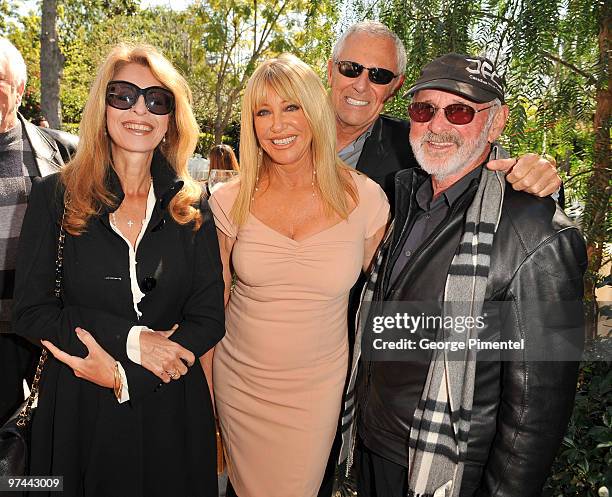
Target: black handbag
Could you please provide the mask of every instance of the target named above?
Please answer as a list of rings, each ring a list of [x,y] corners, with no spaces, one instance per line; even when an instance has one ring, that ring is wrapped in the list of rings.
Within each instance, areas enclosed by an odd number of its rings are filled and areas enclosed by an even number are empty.
[[[30,424],[36,408],[32,406],[38,397],[41,374],[47,358],[48,352],[43,347],[37,366],[30,393],[28,397],[16,412],[0,429],[0,476],[24,476],[28,474],[30,440]],[[57,247],[55,287],[54,291],[56,298],[61,299],[61,295],[64,242],[65,238],[64,221],[66,211],[64,207],[60,228]]]

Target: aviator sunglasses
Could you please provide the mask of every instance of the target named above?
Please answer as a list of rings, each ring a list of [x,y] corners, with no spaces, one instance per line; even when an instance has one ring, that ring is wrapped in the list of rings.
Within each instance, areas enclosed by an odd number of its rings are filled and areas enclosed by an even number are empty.
[[[493,105],[477,110],[466,104],[452,104],[442,108],[436,107],[430,103],[422,102],[412,102],[408,108],[408,113],[411,120],[421,123],[429,122],[434,116],[437,111],[443,109],[447,120],[452,124],[457,125],[465,125],[471,123],[476,113],[486,110],[494,106]]]
[[[366,67],[358,63],[351,61],[337,61],[336,64],[340,73],[344,76],[351,78],[356,78],[360,76],[364,69],[367,69],[368,73],[368,77],[371,82],[376,84],[383,85],[389,84],[392,80],[398,76],[391,71],[387,69],[375,67]]]
[[[171,91],[165,88],[157,86],[148,87],[143,89],[132,83],[125,81],[114,80],[108,83],[106,91],[106,103],[112,107],[122,110],[127,110],[135,106],[141,94],[143,95],[146,108],[153,114],[158,115],[168,115],[174,108],[174,96]]]

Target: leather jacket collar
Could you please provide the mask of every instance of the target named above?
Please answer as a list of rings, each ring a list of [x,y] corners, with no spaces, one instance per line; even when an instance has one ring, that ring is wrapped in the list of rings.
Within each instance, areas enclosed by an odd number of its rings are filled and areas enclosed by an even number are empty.
[[[41,177],[47,176],[56,172],[62,167],[64,163],[56,143],[41,132],[38,127],[28,121],[20,114],[18,114],[18,121],[22,124],[26,137],[30,143],[32,152]]]

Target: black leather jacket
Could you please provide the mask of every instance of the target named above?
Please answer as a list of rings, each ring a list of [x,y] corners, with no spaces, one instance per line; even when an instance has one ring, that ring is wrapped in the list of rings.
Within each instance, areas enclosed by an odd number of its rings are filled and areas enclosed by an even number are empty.
[[[532,362],[519,355],[513,362],[477,362],[474,399],[466,463],[460,497],[534,497],[539,495],[562,439],[572,410],[578,367],[578,362]],[[506,187],[502,215],[493,246],[485,301],[509,301],[512,312],[502,321],[502,334],[517,340],[525,337],[525,322],[530,319],[529,303],[540,301],[581,301],[583,293],[583,276],[587,263],[584,241],[579,231],[551,198],[538,198]],[[370,450],[385,455],[386,443],[396,443],[399,439],[406,447],[413,411],[427,376],[427,368],[408,363],[372,363],[361,368],[362,379],[359,383],[359,433]],[[474,180],[435,232],[412,257],[400,276],[391,286],[383,279],[382,295],[388,300],[420,301],[441,300],[448,269],[462,233],[465,214],[477,189],[478,180]],[[403,245],[403,228],[411,222],[411,211],[414,207],[414,194],[426,176],[420,169],[400,171],[396,177],[396,217],[393,242],[385,261],[393,260]],[[569,306],[556,317],[559,324],[582,330],[582,315]],[[553,352],[564,347],[564,342],[553,335],[539,338],[546,349]],[[377,431],[376,436],[368,437],[370,430]]]
[[[61,131],[48,128],[41,128],[29,122],[18,113],[18,120],[23,124],[25,131],[25,135],[30,143],[39,172],[40,177],[44,177],[59,171],[64,164],[69,161],[70,157],[76,150],[78,143],[78,137],[74,135]]]

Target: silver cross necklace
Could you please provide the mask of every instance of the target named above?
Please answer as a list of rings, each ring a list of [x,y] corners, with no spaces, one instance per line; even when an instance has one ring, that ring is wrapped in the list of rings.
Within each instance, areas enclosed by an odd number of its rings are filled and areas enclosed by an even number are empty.
[[[118,213],[120,209],[120,206],[116,211],[112,212],[110,216],[113,224],[118,227],[119,225],[117,221],[116,213]],[[130,230],[134,224],[135,226],[136,222],[131,219],[128,219],[125,224],[127,224],[127,225]],[[140,221],[141,226],[142,225],[143,225],[146,219],[146,217]],[[149,185],[149,190],[152,182],[152,178],[150,178]]]

